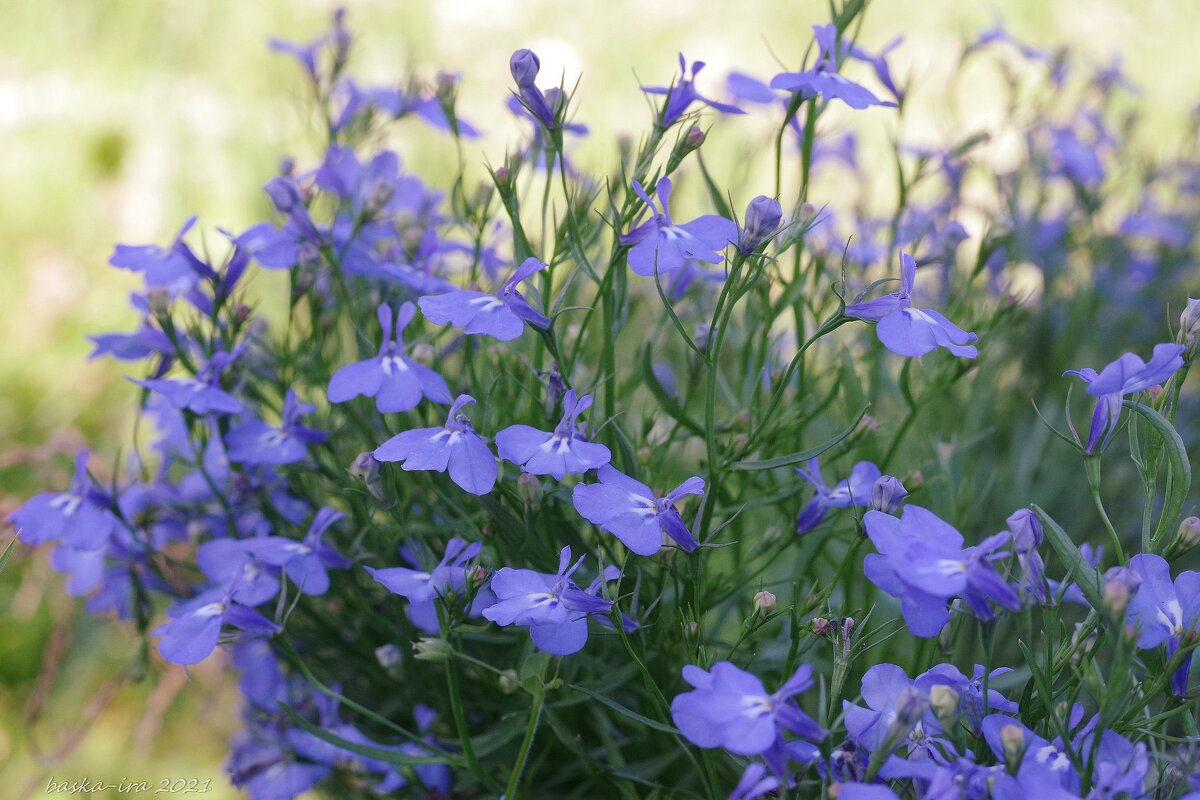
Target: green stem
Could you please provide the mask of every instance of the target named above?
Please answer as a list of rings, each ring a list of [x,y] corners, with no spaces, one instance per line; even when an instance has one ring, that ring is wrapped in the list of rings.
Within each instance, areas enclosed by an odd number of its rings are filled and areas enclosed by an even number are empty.
[[[521,777],[527,761],[541,716],[545,691],[544,685],[538,687],[534,695],[528,723],[524,737],[513,769],[510,775],[505,792],[505,800],[517,800],[517,792]]]
[[[1099,455],[1090,455],[1085,457],[1085,465],[1091,498],[1100,516],[1111,542],[1119,564],[1123,566],[1128,563],[1118,535],[1108,516],[1100,495],[1100,484],[1101,472]]]

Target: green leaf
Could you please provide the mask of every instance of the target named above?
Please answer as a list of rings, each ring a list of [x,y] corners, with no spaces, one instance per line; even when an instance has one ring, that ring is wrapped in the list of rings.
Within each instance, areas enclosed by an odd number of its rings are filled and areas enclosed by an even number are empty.
[[[412,766],[438,764],[446,764],[460,768],[465,767],[465,760],[456,754],[444,753],[434,756],[415,756],[382,747],[367,745],[347,740],[330,733],[300,716],[292,707],[285,703],[280,703],[280,706],[293,724],[320,739],[335,746],[353,753],[400,766]]]
[[[2,555],[0,553],[0,573],[2,573],[11,555],[14,546],[16,542],[15,538],[9,542]]]
[[[579,691],[589,696],[618,713],[647,727],[663,732],[678,735],[679,731],[675,728],[646,717],[607,697],[577,684],[569,684],[569,688]]]
[[[1162,513],[1152,541],[1154,545],[1159,544],[1178,524],[1186,497],[1192,482],[1191,467],[1183,441],[1171,423],[1155,410],[1146,405],[1129,400],[1123,400],[1123,406],[1140,415],[1162,438],[1168,462],[1167,486]]]
[[[840,443],[853,433],[870,407],[865,405],[853,422],[844,430],[831,439],[815,447],[795,453],[764,460],[745,460],[733,463],[730,468],[735,471],[755,471],[772,469],[800,464],[810,459],[818,456]]]
[[[1093,609],[1103,609],[1101,582],[1099,574],[1083,557],[1074,543],[1061,527],[1042,509],[1036,505],[1031,506],[1043,524],[1047,540],[1067,569],[1068,575],[1072,575],[1087,600]]]
[[[653,372],[651,356],[651,349],[648,344],[642,351],[642,370],[644,382],[656,399],[661,409],[688,431],[698,436],[705,436],[704,430],[698,423],[691,419],[677,402],[669,394]]]

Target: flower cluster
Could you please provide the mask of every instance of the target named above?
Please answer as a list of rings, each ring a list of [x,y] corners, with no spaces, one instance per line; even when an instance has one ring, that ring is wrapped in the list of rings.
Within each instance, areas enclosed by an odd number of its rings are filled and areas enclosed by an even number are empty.
[[[271,43],[300,64],[329,142],[314,165],[285,164],[263,187],[274,214],[213,247],[197,247],[190,218],[168,245],[117,245],[110,264],[139,276],[133,332],[95,335],[95,353],[127,364],[139,408],[133,460],[116,470],[81,452],[66,491],[35,494],[9,517],[24,544],[54,546],[50,562],[93,613],[115,613],[142,637],[144,658],[190,666],[224,652],[240,678],[244,726],[229,747],[228,776],[254,800],[287,800],[315,788],[333,797],[572,797],[1089,798],[1200,797],[1198,698],[1190,667],[1200,642],[1200,573],[1183,567],[1199,538],[1185,435],[1198,416],[1185,382],[1197,353],[1200,307],[1179,278],[1200,223],[1200,158],[1156,165],[1154,175],[1118,175],[1134,159],[1116,132],[1108,99],[1121,76],[1026,46],[998,27],[963,48],[962,60],[998,60],[1016,98],[1023,69],[1054,90],[1010,121],[1030,157],[1014,168],[991,160],[982,134],[931,147],[911,144],[904,117],[925,90],[896,79],[895,42],[878,49],[857,43],[862,3],[833,3],[803,63],[766,81],[738,71],[723,84],[699,60],[642,90],[655,109],[607,178],[574,159],[578,97],[541,79],[541,59],[528,48],[512,53],[510,108],[524,132],[500,165],[433,177],[380,144],[414,118],[444,133],[458,154],[481,132],[459,114],[457,75],[368,87],[349,75],[353,38],[340,11],[330,31],[309,43]],[[859,158],[856,126],[894,121],[897,204],[849,207],[844,186],[874,186]],[[730,193],[701,121],[736,133],[745,117],[775,128]],[[1087,437],[1078,435],[1062,367],[1114,358],[1119,341],[1132,350],[1101,369],[1070,370],[1095,403]],[[1062,418],[1036,418],[1029,396],[1063,399]],[[1101,461],[1114,462],[1125,429],[1131,457],[1101,481]],[[1184,309],[1173,331],[1154,324],[1163,303]],[[1096,289],[1082,290],[1077,263],[1094,264]],[[1123,205],[1117,187],[1138,178],[1142,194]],[[286,282],[251,281],[257,270],[276,271]]]

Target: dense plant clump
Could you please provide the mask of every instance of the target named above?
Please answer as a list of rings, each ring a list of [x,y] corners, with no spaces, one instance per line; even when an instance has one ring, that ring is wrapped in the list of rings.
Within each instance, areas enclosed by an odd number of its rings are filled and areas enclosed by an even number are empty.
[[[117,246],[110,264],[144,277],[135,331],[95,336],[95,353],[131,363],[139,410],[133,447],[102,483],[81,453],[69,488],[35,496],[11,516],[22,542],[53,545],[52,562],[93,613],[115,612],[169,663],[193,665],[224,649],[240,678],[244,727],[231,744],[228,775],[255,800],[287,800],[315,786],[334,797],[515,798],[1200,798],[1198,690],[1189,675],[1200,623],[1200,573],[1182,568],[1198,540],[1185,431],[1198,418],[1183,387],[1197,350],[1200,301],[1186,299],[1200,209],[1200,152],[1148,161],[1135,150],[1137,120],[1120,115],[1121,71],[1030,48],[996,27],[963,49],[960,71],[998,63],[1013,110],[996,131],[964,132],[942,148],[910,143],[904,123],[914,89],[892,73],[888,54],[856,41],[862,4],[848,1],[815,35],[798,71],[720,79],[682,58],[673,80],[643,90],[653,110],[641,139],[623,141],[607,177],[592,176],[569,158],[580,100],[568,87],[545,84],[535,52],[513,53],[511,110],[529,133],[480,186],[466,176],[474,128],[459,111],[456,78],[367,87],[347,74],[352,38],[339,13],[330,32],[307,44],[272,43],[301,64],[327,141],[319,164],[284,166],[264,187],[276,217],[199,250],[190,219],[167,246]],[[735,114],[770,121],[761,172],[772,186],[726,189],[705,143],[712,129],[735,126]],[[414,117],[446,133],[465,168],[442,192],[404,167],[385,139]],[[851,124],[892,131],[893,151],[861,149]],[[1028,402],[1050,396],[1067,407],[1043,413]],[[1091,406],[1086,427],[1074,422],[1081,394]]]

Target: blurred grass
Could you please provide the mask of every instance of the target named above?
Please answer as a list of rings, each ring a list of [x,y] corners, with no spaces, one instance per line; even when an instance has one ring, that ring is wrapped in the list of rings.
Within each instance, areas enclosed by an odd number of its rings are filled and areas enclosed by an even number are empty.
[[[105,264],[113,242],[166,242],[187,216],[198,212],[206,239],[220,252],[217,224],[236,231],[270,214],[259,190],[285,152],[311,160],[316,139],[307,129],[299,71],[292,62],[266,51],[268,36],[305,40],[324,28],[333,5],[313,0],[262,1],[6,0],[0,40],[0,235],[3,248],[0,312],[0,510],[6,512],[39,487],[66,483],[65,455],[87,441],[108,459],[124,445],[130,425],[131,391],[115,361],[86,362],[85,333],[131,329],[135,320],[124,299],[138,281]],[[578,157],[586,164],[603,163],[618,133],[639,134],[648,116],[636,82],[669,83],[678,51],[709,62],[700,91],[720,96],[723,73],[734,68],[768,77],[778,69],[772,51],[794,68],[826,6],[823,2],[692,2],[576,4],[506,0],[406,3],[350,2],[350,25],[359,35],[355,71],[366,83],[399,80],[414,66],[428,80],[438,68],[462,70],[461,112],[490,133],[482,145],[468,143],[463,155],[476,178],[485,158],[497,164],[521,131],[505,110],[508,54],[526,45],[539,51],[547,83],[563,73],[569,86],[580,73],[579,118],[593,128]],[[20,548],[0,580],[0,780],[5,797],[41,793],[47,778],[155,781],[161,778],[213,778],[213,798],[231,796],[220,770],[227,736],[236,726],[235,697],[215,663],[201,666],[186,686],[177,668],[114,687],[111,679],[129,667],[137,644],[128,631],[88,618],[63,593],[44,556]],[[1035,45],[1076,44],[1096,64],[1119,51],[1150,116],[1165,130],[1183,129],[1200,83],[1193,38],[1200,29],[1200,3],[1018,0],[990,5],[934,0],[920,4],[875,2],[860,40],[872,48],[905,34],[893,69],[919,84],[950,68],[962,40],[1003,18],[1015,34]],[[404,122],[397,144],[409,167],[433,180],[455,168],[455,151],[444,139]],[[721,123],[706,157],[714,172],[748,197],[763,190],[743,169],[734,144],[755,120]],[[945,133],[959,123],[930,106],[927,135]],[[971,101],[976,125],[988,123],[987,96]],[[46,757],[79,735],[55,762]]]

